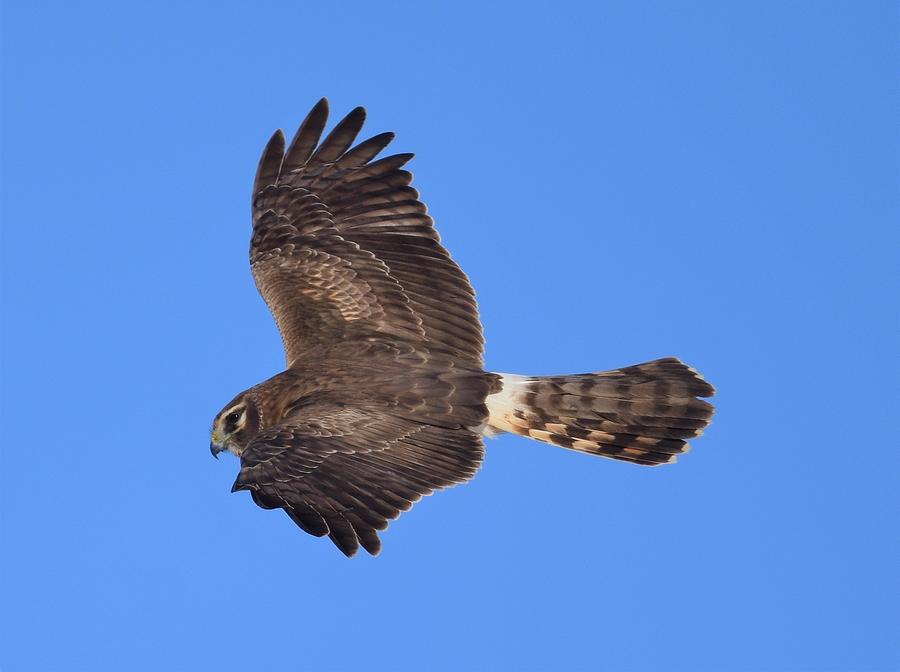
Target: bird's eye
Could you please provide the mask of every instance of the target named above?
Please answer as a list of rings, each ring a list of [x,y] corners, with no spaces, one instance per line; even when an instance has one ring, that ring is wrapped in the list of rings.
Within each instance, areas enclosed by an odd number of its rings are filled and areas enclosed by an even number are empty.
[[[236,425],[240,418],[241,414],[238,412],[231,412],[226,418],[226,422],[230,425]]]

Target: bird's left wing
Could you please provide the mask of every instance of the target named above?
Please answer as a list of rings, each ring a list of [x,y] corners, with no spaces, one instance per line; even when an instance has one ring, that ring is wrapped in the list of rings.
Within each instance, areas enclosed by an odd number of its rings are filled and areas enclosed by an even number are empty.
[[[484,342],[473,291],[465,275],[444,248],[417,191],[410,186],[412,175],[401,168],[413,155],[397,154],[374,160],[394,136],[386,132],[353,145],[366,117],[363,107],[355,108],[320,142],[328,115],[328,103],[322,98],[307,116],[287,150],[280,130],[270,140],[261,158],[254,187],[251,265],[257,286],[273,313],[283,340],[289,367],[312,345],[381,334],[430,344],[480,369]]]
[[[315,536],[328,535],[344,554],[352,557],[361,546],[373,556],[381,550],[381,543],[377,533],[424,496],[442,488],[469,480],[477,471],[484,457],[481,437],[469,431],[424,425],[376,411],[339,409],[304,423],[275,426],[260,433],[241,454],[241,469],[231,491],[249,490],[255,503],[264,508],[282,508],[301,529]]]

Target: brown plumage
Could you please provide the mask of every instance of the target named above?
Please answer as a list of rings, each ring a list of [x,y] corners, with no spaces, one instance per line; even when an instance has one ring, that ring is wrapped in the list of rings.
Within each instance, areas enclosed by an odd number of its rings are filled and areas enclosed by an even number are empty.
[[[698,373],[675,358],[665,358],[643,364],[601,373],[542,377],[502,376],[504,393],[488,399],[492,427],[581,452],[652,466],[674,462],[677,455],[688,451],[687,439],[697,437],[711,420],[713,409],[709,403],[697,398],[711,396],[715,391]]]
[[[713,395],[713,388],[694,371],[673,357],[604,373],[533,378],[485,372],[482,365],[483,339],[474,293],[465,275],[446,252],[404,165],[413,155],[401,154],[375,159],[394,136],[385,132],[351,147],[362,127],[365,111],[356,107],[320,142],[329,112],[324,98],[311,111],[286,150],[284,134],[276,132],[263,151],[254,186],[250,263],[258,289],[272,311],[284,343],[288,369],[236,396],[214,419],[211,447],[214,455],[226,449],[240,457],[242,467],[232,490],[249,490],[254,501],[264,508],[282,508],[303,531],[328,537],[349,557],[361,547],[375,555],[382,547],[377,533],[425,494],[472,478],[483,459],[482,436],[507,431],[579,451],[645,465],[670,463],[710,421],[713,407],[698,398]]]

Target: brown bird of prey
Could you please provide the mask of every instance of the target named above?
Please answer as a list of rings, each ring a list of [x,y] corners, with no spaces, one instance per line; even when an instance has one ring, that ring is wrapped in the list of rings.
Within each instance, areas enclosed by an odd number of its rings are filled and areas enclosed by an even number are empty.
[[[467,278],[445,249],[405,166],[413,154],[397,154],[375,159],[395,136],[384,132],[352,146],[365,120],[365,110],[357,106],[321,141],[329,106],[324,98],[314,106],[285,151],[285,137],[279,129],[264,148],[253,188],[250,263],[257,287],[274,315],[286,352],[287,370],[237,395],[214,418],[210,451],[215,455],[226,450],[239,457],[241,468],[231,491],[246,490],[263,509],[283,509],[300,528],[315,536],[327,535],[344,554],[352,557],[361,546],[373,556],[382,549],[378,532],[427,493],[472,479],[483,461],[483,437],[507,431],[580,452],[650,466],[672,463],[712,419],[712,405],[696,397],[710,397],[715,391],[696,371],[672,357],[600,373],[536,377],[486,372],[483,368],[483,336],[474,293]]]

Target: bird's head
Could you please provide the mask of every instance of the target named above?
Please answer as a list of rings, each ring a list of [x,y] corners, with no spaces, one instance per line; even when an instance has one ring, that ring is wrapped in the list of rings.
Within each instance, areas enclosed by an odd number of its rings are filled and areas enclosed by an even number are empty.
[[[237,396],[218,413],[214,419],[211,434],[210,452],[217,458],[219,453],[227,450],[238,457],[250,441],[259,431],[260,417],[257,405],[249,393],[245,392]]]

